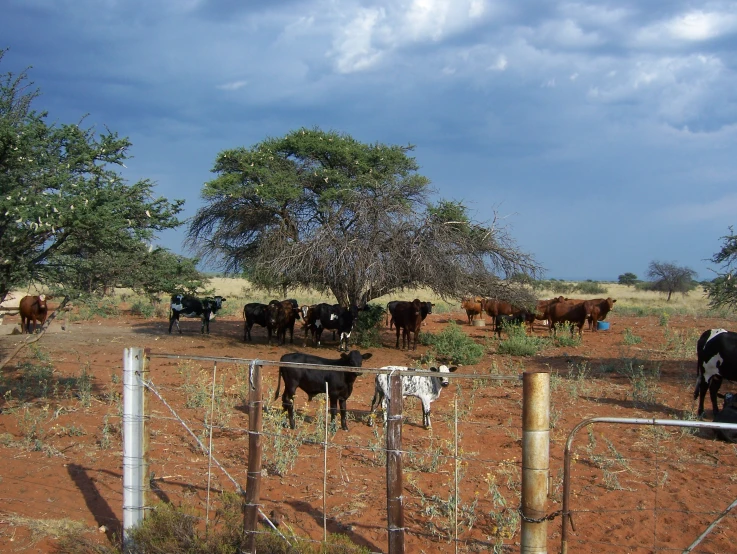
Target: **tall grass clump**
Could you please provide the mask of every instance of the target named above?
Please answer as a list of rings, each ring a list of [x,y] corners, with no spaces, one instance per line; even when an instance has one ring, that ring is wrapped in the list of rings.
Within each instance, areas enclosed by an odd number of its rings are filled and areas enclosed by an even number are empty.
[[[497,348],[497,353],[518,356],[534,356],[546,345],[547,341],[545,338],[527,335],[524,325],[504,325],[504,329],[508,335],[507,339],[500,342]]]
[[[428,344],[434,352],[436,358],[447,361],[453,364],[468,365],[472,365],[478,363],[481,359],[484,353],[484,348],[463,332],[463,330],[455,322],[450,322],[441,332],[435,335],[428,333],[420,334],[423,339],[423,344]]]
[[[555,331],[553,339],[556,346],[563,347],[571,347],[580,346],[582,339],[574,325],[568,322],[556,324]]]
[[[190,509],[163,503],[154,507],[140,524],[129,531],[128,536],[132,547],[126,548],[125,553],[208,554],[217,553],[221,554],[245,552],[247,535],[243,531],[243,515],[242,498],[232,493],[224,493],[220,498],[221,504],[209,529],[204,529],[200,522],[202,517]],[[260,554],[370,554],[366,548],[354,544],[344,535],[330,534],[326,543],[317,542],[291,534],[286,539],[275,532],[259,530],[256,536],[256,551]],[[68,534],[59,540],[53,551],[57,554],[120,554],[124,551],[118,545],[102,545],[87,536],[85,530]]]

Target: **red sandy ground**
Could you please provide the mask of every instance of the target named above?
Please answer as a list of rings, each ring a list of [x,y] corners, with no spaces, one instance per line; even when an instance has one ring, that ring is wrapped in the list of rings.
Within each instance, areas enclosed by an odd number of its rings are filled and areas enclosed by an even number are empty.
[[[253,344],[243,343],[243,322],[237,315],[213,320],[210,336],[201,336],[196,320],[182,320],[183,335],[168,335],[166,320],[125,316],[73,323],[64,332],[56,320],[37,344],[50,357],[55,379],[78,376],[84,367],[93,377],[93,398],[88,408],[59,389],[20,406],[13,398],[0,400],[1,499],[0,518],[0,552],[51,552],[55,541],[21,518],[77,520],[103,541],[119,532],[122,516],[122,485],[119,399],[124,347],[149,347],[152,352],[278,360],[284,353],[296,350],[338,356],[328,331],[322,348],[303,348],[301,330],[292,345],[267,347],[263,328],[255,327]],[[731,444],[716,440],[711,431],[683,432],[678,428],[633,427],[601,424],[582,429],[575,438],[571,486],[575,531],[570,534],[569,552],[682,552],[737,496],[737,449]],[[496,542],[511,551],[519,551],[519,529],[505,525],[518,507],[521,472],[521,382],[456,380],[433,405],[433,431],[423,429],[419,402],[405,401],[404,449],[404,497],[408,552],[453,552],[451,519],[443,511],[453,490],[453,398],[459,394],[460,501],[473,527],[461,526],[459,551],[489,551]],[[664,330],[655,317],[622,317],[610,314],[611,330],[597,333],[585,331],[581,346],[550,348],[529,359],[487,354],[478,365],[459,367],[459,374],[512,374],[547,368],[553,372],[550,513],[561,508],[564,444],[572,428],[583,419],[600,416],[681,419],[692,417],[695,376],[695,338],[706,328],[735,326],[730,321],[672,316],[668,330],[689,337],[690,344],[679,352],[667,349]],[[387,550],[385,469],[376,449],[384,438],[380,426],[368,427],[366,413],[373,394],[373,378],[361,376],[348,403],[351,430],[332,433],[328,458],[327,489],[328,531],[344,533],[355,543],[381,553]],[[157,488],[150,497],[191,507],[206,516],[208,459],[160,400],[151,396],[152,428],[150,466]],[[262,481],[263,512],[282,520],[281,531],[321,539],[323,517],[322,480],[323,450],[319,444],[302,444],[294,468],[283,476],[267,474]],[[228,472],[245,487],[247,410],[241,395],[245,368],[218,363],[218,377],[233,405],[223,429],[213,433],[213,451]],[[181,361],[153,358],[150,365],[152,382],[200,437],[206,408],[186,408],[182,387],[185,377]],[[659,363],[660,377],[654,397],[649,404],[633,403],[631,382],[613,369],[631,358],[646,360],[647,368]],[[427,350],[401,351],[394,349],[395,335],[385,328],[382,348],[367,349],[374,355],[365,366],[410,365]],[[424,330],[437,333],[452,320],[494,353],[496,342],[490,327],[468,327],[463,311],[431,315]],[[729,514],[694,552],[735,552],[737,540],[735,515]],[[314,422],[319,401],[308,403],[302,390],[295,398],[302,435],[321,436]],[[44,450],[35,451],[23,443],[31,419],[42,425]],[[218,491],[234,491],[233,483],[213,465],[211,502],[216,507]],[[560,551],[561,517],[548,522],[548,551]],[[3,380],[18,378],[17,363],[34,358],[27,347],[3,371]],[[0,334],[0,352],[4,356],[23,339],[20,335]],[[189,375],[207,382],[213,371],[212,362],[199,362]],[[276,385],[276,368],[265,366],[264,389],[272,396]],[[628,347],[622,339],[627,328],[643,342]],[[8,316],[0,330],[5,334],[18,320]],[[492,501],[492,483],[504,499]],[[572,378],[583,368],[589,374],[584,380]],[[105,416],[113,432],[104,434]],[[112,438],[111,446],[103,449],[104,438]],[[272,409],[281,407],[268,396]],[[722,392],[735,390],[726,382]]]

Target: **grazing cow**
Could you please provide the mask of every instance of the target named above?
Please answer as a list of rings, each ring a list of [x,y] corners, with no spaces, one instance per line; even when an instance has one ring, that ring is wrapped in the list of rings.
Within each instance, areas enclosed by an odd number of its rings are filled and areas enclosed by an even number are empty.
[[[609,297],[605,299],[595,299],[584,301],[584,304],[588,315],[589,329],[594,331],[598,331],[597,322],[605,319],[608,313],[613,309],[616,300]]]
[[[30,334],[36,332],[36,322],[40,322],[40,327],[43,327],[48,315],[47,296],[43,294],[35,296],[24,296],[21,300],[19,306],[19,313],[21,320],[21,332]],[[31,329],[31,322],[33,325],[33,329]]]
[[[492,322],[496,327],[496,317],[499,315],[513,315],[521,311],[521,310],[515,308],[510,302],[489,298],[482,301],[482,309],[492,318]]]
[[[415,396],[421,400],[423,412],[423,427],[431,429],[430,414],[430,404],[438,398],[443,387],[447,387],[449,383],[445,373],[456,371],[457,367],[449,367],[442,365],[438,367],[431,367],[428,375],[402,376],[402,397]],[[387,410],[390,393],[389,374],[377,374],[375,380],[375,393],[371,405],[371,414],[373,414],[376,406],[381,401],[384,415],[384,424],[387,420]],[[404,366],[386,366],[381,369],[405,371],[412,369]]]
[[[243,315],[245,323],[244,328],[244,341],[252,341],[251,330],[254,324],[257,324],[263,327],[267,327],[267,317],[268,305],[260,303],[249,303],[244,306]]]
[[[483,311],[483,298],[477,296],[475,297],[464,297],[462,300],[461,307],[466,311],[469,325],[471,325],[474,318],[481,315]]]
[[[579,336],[582,336],[582,330],[587,318],[586,310],[583,302],[572,302],[566,300],[552,303],[549,306],[548,313],[551,331],[554,335],[556,331],[556,325],[560,323],[568,322],[578,327]],[[573,334],[573,327],[570,332]]]
[[[180,334],[182,333],[179,323],[180,316],[192,318],[200,317],[202,323],[200,332],[209,334],[209,321],[214,318],[216,312],[222,308],[222,303],[227,300],[219,295],[212,298],[206,298],[201,300],[193,296],[178,294],[171,297],[169,327],[169,334],[171,334],[173,324],[175,323]]]
[[[414,336],[413,350],[416,350],[417,335],[420,330],[423,318],[422,315],[422,303],[418,298],[410,302],[403,301],[397,303],[393,316],[394,322],[396,329],[396,348],[399,348],[399,343],[400,331],[402,334],[402,348],[409,348],[412,332]]]
[[[694,399],[699,398],[699,402],[697,415],[701,417],[704,411],[704,402],[707,390],[709,391],[712,404],[714,419],[720,413],[717,404],[717,395],[723,379],[737,382],[737,334],[723,329],[711,329],[703,332],[697,343],[697,380],[694,392]]]
[[[344,308],[337,304],[333,305],[322,303],[310,307],[307,311],[305,318],[305,347],[306,345],[307,333],[311,331],[313,338],[313,346],[319,346],[323,330],[326,329],[337,331],[339,335],[339,351],[348,351],[348,343],[359,312],[357,307]]]
[[[390,301],[387,305],[387,316],[388,324],[389,328],[392,329],[394,322],[394,311],[396,307],[401,301]],[[424,321],[428,315],[432,313],[433,303],[428,301],[424,302],[421,302],[421,312],[422,320]]]
[[[290,333],[290,342],[293,343],[293,335],[295,322],[300,316],[299,308],[295,305],[297,301],[287,300],[279,301],[273,299],[267,307],[266,314],[266,325],[268,337],[268,344],[271,345],[272,332],[276,335],[277,340],[280,345],[285,344],[286,332],[288,329]]]
[[[529,321],[528,312],[523,310],[515,314],[515,315],[499,314],[495,316],[495,327],[498,337],[501,338],[502,330],[505,327],[524,325],[525,323]]]
[[[321,370],[287,366],[280,366],[276,392],[274,400],[278,399],[281,380],[284,380],[285,390],[282,396],[283,409],[287,411],[291,428],[295,429],[293,398],[298,388],[306,392],[310,401],[315,396],[325,392],[327,382],[331,421],[335,420],[338,404],[340,404],[341,420],[341,428],[347,431],[346,410],[346,402],[352,393],[354,383],[360,372]],[[371,353],[361,354],[358,350],[353,350],[348,353],[342,353],[339,359],[335,360],[302,353],[292,353],[283,355],[279,361],[288,362],[361,368],[363,360],[371,358]]]

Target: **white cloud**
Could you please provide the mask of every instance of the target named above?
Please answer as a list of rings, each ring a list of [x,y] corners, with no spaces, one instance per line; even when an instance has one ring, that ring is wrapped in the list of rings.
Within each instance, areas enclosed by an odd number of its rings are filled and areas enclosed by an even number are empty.
[[[237,90],[243,87],[248,84],[248,81],[242,80],[231,82],[225,84],[217,85],[217,88],[221,90],[232,91]]]
[[[734,7],[729,11],[710,11],[694,10],[644,27],[637,32],[635,42],[641,46],[667,46],[675,43],[690,42],[702,42],[737,32],[737,11]]]
[[[490,65],[488,69],[498,71],[503,71],[507,68],[508,62],[507,58],[503,55],[499,55],[495,61],[495,62]]]

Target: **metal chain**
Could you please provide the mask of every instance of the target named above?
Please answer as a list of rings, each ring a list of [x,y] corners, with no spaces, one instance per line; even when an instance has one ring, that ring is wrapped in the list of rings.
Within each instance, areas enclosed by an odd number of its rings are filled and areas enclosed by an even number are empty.
[[[540,518],[531,518],[524,515],[522,511],[522,506],[520,505],[517,510],[518,514],[520,515],[521,519],[529,523],[541,523],[545,521],[551,521],[563,513],[563,510],[558,510]]]

